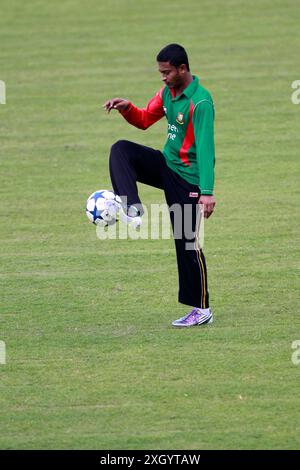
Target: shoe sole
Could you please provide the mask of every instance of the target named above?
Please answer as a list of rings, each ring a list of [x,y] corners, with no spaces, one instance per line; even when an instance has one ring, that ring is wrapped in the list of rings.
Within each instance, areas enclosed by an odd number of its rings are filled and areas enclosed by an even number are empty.
[[[190,327],[203,325],[208,324],[212,324],[213,322],[213,316],[212,316],[207,320],[203,320],[205,321],[192,325],[188,325],[178,324],[172,323],[172,326],[179,328],[186,328]]]

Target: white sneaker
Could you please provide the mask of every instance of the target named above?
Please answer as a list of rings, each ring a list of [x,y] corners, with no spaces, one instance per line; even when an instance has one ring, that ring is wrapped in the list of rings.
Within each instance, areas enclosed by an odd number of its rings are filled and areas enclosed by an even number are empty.
[[[106,209],[109,216],[117,220],[119,215],[121,205],[117,202],[113,200],[107,200],[105,206],[106,204]]]
[[[142,224],[142,220],[140,216],[139,217],[139,212],[134,206],[130,206],[128,209],[127,214],[125,212],[122,206],[120,209],[119,213],[119,217],[121,221],[121,222],[125,223],[137,230]]]
[[[98,225],[104,225],[102,226],[110,225],[114,224],[118,219],[120,210],[120,204],[117,202],[113,200],[106,200],[104,204],[104,209],[101,214],[102,221],[100,218]]]

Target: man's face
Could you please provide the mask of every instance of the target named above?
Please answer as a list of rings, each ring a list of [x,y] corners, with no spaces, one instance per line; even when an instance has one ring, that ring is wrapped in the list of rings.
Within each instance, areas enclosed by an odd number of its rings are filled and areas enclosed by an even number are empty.
[[[180,67],[176,67],[172,65],[168,62],[158,62],[158,69],[161,75],[162,81],[170,88],[175,88],[175,89],[181,86],[183,82],[184,76],[186,72],[186,67],[183,65],[178,66]]]

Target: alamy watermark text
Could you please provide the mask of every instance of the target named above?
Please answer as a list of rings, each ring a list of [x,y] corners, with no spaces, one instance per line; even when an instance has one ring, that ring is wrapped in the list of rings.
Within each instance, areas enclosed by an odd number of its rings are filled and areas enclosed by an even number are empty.
[[[2,364],[6,364],[6,345],[4,341],[0,340],[0,365]]]
[[[6,86],[4,81],[0,80],[0,104],[6,104]]]
[[[292,94],[291,96],[291,100],[293,104],[300,104],[300,80],[296,80],[292,82],[291,87],[291,88],[295,90]]]

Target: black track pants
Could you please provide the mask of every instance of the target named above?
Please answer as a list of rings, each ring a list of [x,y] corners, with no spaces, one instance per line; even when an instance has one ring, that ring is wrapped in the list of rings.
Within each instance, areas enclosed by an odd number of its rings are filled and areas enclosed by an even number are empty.
[[[197,202],[200,195],[198,186],[190,184],[167,166],[164,156],[160,151],[121,139],[112,146],[110,156],[110,172],[113,189],[118,195],[127,197],[127,204],[137,206],[143,212],[142,205],[138,194],[137,181],[163,190],[170,210],[170,215],[175,241],[179,280],[179,292],[178,299],[181,303],[200,308],[209,308],[209,297],[207,285],[207,272],[205,258],[198,242],[198,226],[199,220],[197,216],[199,209]],[[181,205],[183,217],[178,226],[178,222],[172,210],[173,205]],[[184,220],[190,220],[189,228],[183,226]]]

